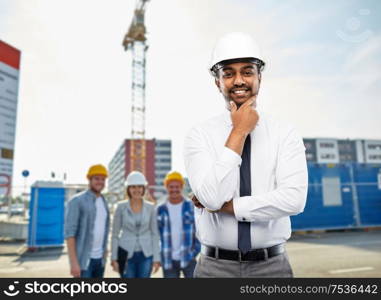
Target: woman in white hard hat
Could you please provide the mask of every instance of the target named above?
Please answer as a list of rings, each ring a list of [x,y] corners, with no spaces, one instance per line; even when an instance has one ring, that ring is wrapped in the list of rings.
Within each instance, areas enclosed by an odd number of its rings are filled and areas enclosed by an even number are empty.
[[[119,202],[115,212],[113,223],[112,234],[111,265],[115,271],[120,273],[121,277],[128,278],[143,278],[150,277],[152,270],[154,274],[160,267],[160,253],[159,236],[156,219],[155,206],[151,203],[143,199],[147,184],[146,178],[141,172],[133,171],[128,175],[125,183],[126,193],[128,200]]]

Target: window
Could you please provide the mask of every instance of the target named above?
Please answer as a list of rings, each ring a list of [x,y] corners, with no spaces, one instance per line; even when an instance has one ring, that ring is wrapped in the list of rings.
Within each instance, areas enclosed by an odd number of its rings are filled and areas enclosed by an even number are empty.
[[[381,150],[381,144],[368,144],[368,146],[367,146],[369,150]]]
[[[166,155],[170,155],[171,153],[171,152],[167,150],[165,150],[159,151],[161,150],[157,151],[154,153],[158,155],[161,154]]]
[[[369,155],[369,160],[381,160],[381,155]]]
[[[306,158],[309,162],[310,161],[314,160],[314,155],[311,153],[306,153]]]
[[[304,143],[306,150],[309,150],[313,148],[311,142],[306,142]]]
[[[156,142],[156,146],[161,147],[170,147],[171,146],[171,142]]]
[[[347,143],[339,143],[339,149],[344,151],[345,150],[350,151],[351,149],[351,144]]]
[[[167,166],[159,166],[155,168],[157,172],[158,171],[168,171],[171,169]]]
[[[323,148],[334,148],[334,144],[332,143],[320,143],[320,147]]]
[[[335,157],[335,154],[324,153],[326,154],[322,154],[319,156],[323,159],[335,159],[336,155]]]
[[[2,148],[1,151],[1,158],[8,159],[13,159],[13,151],[12,149],[8,149]]]
[[[156,159],[156,162],[168,163],[172,161],[171,160],[170,158],[159,158],[161,159]]]

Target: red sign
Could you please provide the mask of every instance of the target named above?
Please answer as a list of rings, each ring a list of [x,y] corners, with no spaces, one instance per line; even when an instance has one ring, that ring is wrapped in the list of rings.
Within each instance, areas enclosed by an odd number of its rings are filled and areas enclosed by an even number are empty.
[[[14,68],[19,69],[20,65],[20,60],[21,52],[17,49],[4,42],[0,40],[0,61]]]

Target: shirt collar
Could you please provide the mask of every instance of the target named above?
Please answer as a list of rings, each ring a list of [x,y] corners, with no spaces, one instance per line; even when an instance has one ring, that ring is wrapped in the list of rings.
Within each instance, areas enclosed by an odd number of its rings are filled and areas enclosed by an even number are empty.
[[[91,199],[95,201],[98,197],[96,195],[91,189],[88,189],[87,191],[88,195],[92,198]],[[99,197],[102,198],[103,198],[103,197],[101,193]]]
[[[185,202],[185,198],[186,197],[182,196],[182,201],[178,203],[179,204],[183,204]],[[169,196],[167,196],[166,201],[166,203],[172,204],[169,199]],[[177,205],[178,204],[173,204],[173,205]]]

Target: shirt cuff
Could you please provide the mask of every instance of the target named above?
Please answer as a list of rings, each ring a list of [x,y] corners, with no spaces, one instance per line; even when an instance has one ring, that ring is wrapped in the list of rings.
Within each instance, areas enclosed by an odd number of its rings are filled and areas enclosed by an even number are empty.
[[[67,239],[71,237],[75,237],[76,235],[74,229],[73,231],[69,231],[65,232],[64,237],[66,239]]]
[[[112,252],[111,256],[111,260],[117,260],[118,259],[117,252]]]
[[[160,252],[159,254],[155,253],[153,256],[153,262],[160,262],[161,261],[160,256]]]
[[[233,199],[233,206],[234,214],[237,220],[240,221],[242,221],[251,222],[255,220],[250,219],[250,212],[248,208],[247,207],[246,203],[249,199],[252,196],[246,196],[242,197],[237,197]]]

